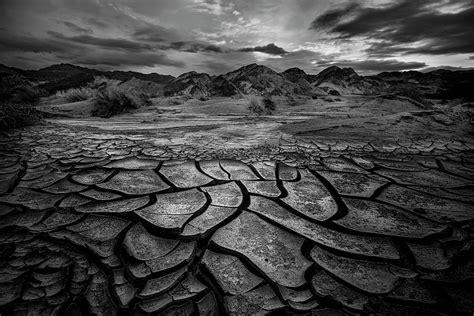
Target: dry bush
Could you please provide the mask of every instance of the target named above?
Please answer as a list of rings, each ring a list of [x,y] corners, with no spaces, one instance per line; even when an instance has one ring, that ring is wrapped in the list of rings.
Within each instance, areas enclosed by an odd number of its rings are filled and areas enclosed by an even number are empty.
[[[12,129],[26,126],[33,125],[41,120],[41,116],[36,109],[30,105],[26,104],[15,104],[0,102],[0,131],[4,131]]]
[[[263,115],[271,115],[276,110],[276,106],[272,99],[269,97],[260,97],[253,95],[247,96],[247,98],[249,103],[248,107],[251,113],[258,116]]]
[[[108,87],[99,89],[94,99],[95,108],[92,113],[93,116],[108,117],[127,112],[131,110],[146,106],[151,104],[150,100],[144,95],[140,94],[136,94],[130,91],[121,90],[116,87]]]
[[[56,93],[56,96],[65,98],[68,102],[75,102],[87,100],[93,98],[95,94],[95,90],[89,87],[82,87],[80,88],[75,88],[69,89],[65,91],[61,91]]]
[[[422,105],[427,106],[431,105],[431,104],[417,88],[410,85],[401,85],[396,88],[395,93],[400,96],[406,97],[415,101],[422,104]]]

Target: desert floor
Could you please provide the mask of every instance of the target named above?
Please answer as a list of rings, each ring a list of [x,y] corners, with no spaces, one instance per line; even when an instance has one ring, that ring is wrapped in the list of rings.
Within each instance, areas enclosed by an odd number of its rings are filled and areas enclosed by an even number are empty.
[[[436,105],[429,110],[405,99],[361,96],[340,96],[317,99],[299,99],[291,103],[279,99],[273,116],[250,116],[245,99],[155,99],[151,106],[108,119],[90,118],[91,103],[41,105],[41,109],[52,115],[42,124],[1,135],[0,188],[0,309],[7,314],[26,311],[50,313],[62,311],[104,314],[125,313],[155,313],[160,315],[280,313],[326,315],[373,313],[400,315],[461,313],[473,309],[474,290],[468,284],[474,276],[474,136],[463,105]]]

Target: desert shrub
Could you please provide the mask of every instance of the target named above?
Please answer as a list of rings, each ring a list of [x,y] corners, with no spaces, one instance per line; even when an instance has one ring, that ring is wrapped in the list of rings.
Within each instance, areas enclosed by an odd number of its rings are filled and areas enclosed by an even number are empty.
[[[198,96],[198,100],[203,101],[207,101],[208,99],[209,98],[203,95],[199,95],[201,96]]]
[[[25,104],[34,105],[38,103],[41,95],[41,90],[31,84],[30,82],[23,78],[15,75],[3,77],[0,81],[0,102],[5,102],[13,104]]]
[[[108,87],[101,89],[99,89],[94,99],[94,103],[95,107],[92,113],[93,116],[108,117],[127,112],[131,110],[140,108],[140,107],[148,105],[151,103],[147,97],[143,95],[134,93],[130,91],[121,90],[115,87]]]
[[[270,115],[276,110],[276,106],[272,99],[269,97],[260,97],[252,95],[247,97],[249,104],[248,109],[249,107],[250,112],[255,115]]]
[[[61,91],[56,93],[56,96],[65,98],[68,102],[75,102],[87,100],[93,98],[95,93],[94,89],[87,87],[83,87],[79,88],[73,88],[65,91]]]
[[[47,95],[51,95],[59,91],[63,91],[68,90],[73,88],[77,88],[85,86],[90,82],[94,80],[94,75],[87,73],[80,73],[66,78],[62,78],[61,80],[49,82],[40,85],[40,88],[47,91]]]
[[[22,127],[35,124],[41,119],[41,115],[39,113],[35,108],[28,104],[14,104],[10,103],[0,102],[0,131],[5,131],[10,129]]]

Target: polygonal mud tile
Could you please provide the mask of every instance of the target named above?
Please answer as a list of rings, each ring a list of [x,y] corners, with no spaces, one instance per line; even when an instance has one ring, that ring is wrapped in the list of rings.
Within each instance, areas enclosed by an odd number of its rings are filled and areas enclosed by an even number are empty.
[[[374,168],[374,164],[372,161],[365,157],[351,157],[352,160],[359,166],[367,170],[373,169]]]
[[[427,187],[409,186],[406,188],[416,191],[424,193],[439,198],[451,200],[455,200],[459,202],[474,203],[474,187],[455,188],[451,189],[446,189]]]
[[[240,161],[234,160],[221,160],[220,163],[221,167],[229,174],[230,174],[230,179],[233,180],[259,180],[259,177],[244,163]]]
[[[419,164],[414,160],[405,161],[401,161],[385,160],[377,159],[375,161],[377,165],[385,168],[394,170],[410,172],[417,171],[423,171],[428,170],[428,168],[424,166]]]
[[[50,166],[46,165],[36,168],[29,168],[27,169],[25,174],[22,176],[22,180],[27,181],[36,179],[49,173],[53,171],[53,170]]]
[[[212,230],[215,227],[223,222],[237,211],[237,208],[232,208],[210,205],[204,212],[187,223],[182,232],[180,236],[186,237],[190,237],[201,236],[201,238],[205,238]]]
[[[244,180],[242,182],[246,188],[249,193],[252,193],[262,195],[269,197],[277,197],[281,195],[281,192],[277,185],[276,181],[248,181]]]
[[[348,283],[366,292],[377,294],[389,293],[396,285],[399,278],[390,272],[388,263],[374,262],[339,256],[333,254],[315,245],[311,251],[311,257],[316,263],[327,271]]]
[[[136,289],[133,285],[129,283],[128,283],[123,284],[114,286],[115,294],[118,298],[121,306],[124,307],[128,306],[128,304],[132,301],[135,296],[137,290]]]
[[[327,189],[315,176],[305,169],[300,169],[301,179],[296,182],[284,182],[283,184],[289,194],[281,200],[283,201],[297,211],[311,218],[319,221],[323,221],[327,220],[337,213],[338,208],[336,203]]]
[[[63,208],[71,207],[75,207],[83,205],[88,203],[92,201],[92,200],[84,196],[77,194],[74,193],[67,196],[59,203],[59,207],[65,207]]]
[[[463,164],[451,161],[443,160],[444,161],[440,161],[440,162],[444,169],[459,176],[464,177],[469,179],[473,179],[474,177],[474,169],[468,168],[465,166]]]
[[[304,240],[262,220],[257,216],[248,212],[244,212],[231,222],[217,231],[212,238],[212,241],[219,246],[232,251],[239,253],[255,264],[259,269],[275,282],[284,286],[291,287],[302,286],[305,282],[304,273],[311,263],[301,254],[301,247]]]
[[[60,180],[61,180],[67,176],[67,174],[62,172],[51,172],[47,174],[40,177],[36,179],[27,181],[23,180],[19,182],[18,187],[23,188],[37,189],[44,188],[51,185]]]
[[[157,200],[154,204],[137,211],[135,213],[148,222],[158,227],[171,230],[180,231],[188,219],[205,206],[207,202],[205,194],[195,189],[190,190],[156,195]]]
[[[321,270],[314,275],[311,280],[312,287],[317,294],[321,296],[326,296],[331,298],[339,302],[343,305],[349,308],[357,310],[363,310],[365,305],[369,302],[369,298],[365,295],[354,290],[346,286],[338,281],[332,277],[325,271]]]
[[[257,162],[252,164],[252,165],[262,178],[266,180],[276,180],[276,163],[272,161],[265,161],[263,162]]]
[[[407,245],[413,254],[414,255],[417,266],[421,267],[425,269],[434,270],[442,270],[447,269],[451,267],[451,261],[445,254],[445,252],[438,243],[425,245],[423,244],[407,243]]]
[[[229,180],[229,175],[222,169],[220,165],[219,160],[210,160],[208,161],[201,161],[200,160],[199,165],[202,171],[213,178],[219,180]]]
[[[177,187],[182,188],[191,188],[200,186],[205,185],[214,180],[198,170],[194,161],[188,161],[179,165],[167,166],[162,166],[159,171],[163,175],[172,183]]]
[[[16,171],[16,172],[5,174],[0,174],[0,194],[3,194],[9,191],[14,185],[17,180],[19,175],[19,171]]]
[[[267,283],[250,291],[242,294],[226,297],[226,301],[229,312],[232,315],[264,315],[282,308],[286,306],[280,301],[277,295]]]
[[[199,315],[218,315],[219,310],[218,303],[213,292],[209,292],[209,293],[205,295],[202,299],[196,302]]]
[[[236,257],[229,255],[217,253],[207,249],[202,259],[202,263],[214,277],[222,290],[223,290],[225,294],[236,295],[245,293],[251,290],[263,282],[264,280],[250,272],[242,262],[241,260]]]
[[[148,196],[141,197],[128,199],[116,201],[111,201],[95,204],[91,204],[79,206],[75,208],[77,212],[84,213],[122,213],[131,212],[136,210],[148,204],[149,200]]]
[[[65,210],[57,209],[52,213],[40,222],[31,227],[30,230],[35,231],[40,231],[42,232],[56,229],[62,226],[70,224],[76,222],[84,216],[83,214],[76,214]]]
[[[395,299],[405,301],[427,304],[436,304],[438,300],[437,299],[422,282],[421,280],[406,279],[396,288],[389,294],[389,297]]]
[[[177,270],[178,271],[171,272],[161,277],[151,278],[147,280],[145,285],[138,295],[141,298],[146,298],[159,295],[164,293],[168,291],[175,286],[183,279],[186,273],[186,268],[184,267]]]
[[[164,256],[176,248],[179,243],[177,240],[167,239],[152,235],[145,229],[141,223],[136,223],[126,234],[123,242],[125,249],[129,255],[138,260],[145,261]]]
[[[348,160],[343,158],[324,158],[323,160],[323,164],[331,170],[334,171],[342,172],[363,173],[367,173],[367,171]]]
[[[230,182],[224,184],[212,186],[204,187],[200,188],[209,194],[211,198],[211,203],[216,206],[233,207],[239,207],[243,200],[243,194],[241,190],[238,185],[234,182]]]
[[[376,199],[410,210],[419,214],[424,217],[440,222],[463,221],[474,219],[474,208],[469,204],[445,199],[435,196],[409,189],[396,185],[389,185]]]
[[[94,169],[90,169],[92,170],[84,170],[72,176],[72,179],[77,182],[86,185],[94,185],[102,182],[107,178],[114,172],[110,170]]]
[[[89,215],[82,221],[74,225],[67,227],[67,230],[74,232],[80,235],[95,241],[101,242],[110,240],[114,238],[124,230],[130,223],[129,221],[120,218],[107,216],[93,215]]]
[[[332,186],[336,189],[339,194],[356,196],[363,197],[368,197],[372,196],[377,189],[384,185],[389,181],[381,177],[375,176],[368,176],[363,174],[355,173],[346,173],[326,171],[319,171],[318,173],[331,183]]]
[[[92,280],[87,289],[85,293],[85,297],[89,305],[91,313],[99,315],[115,315],[117,312],[117,308],[114,304],[111,296],[109,291],[108,282],[107,278],[104,272],[101,271],[93,275]]]
[[[280,180],[287,181],[293,181],[297,179],[298,177],[298,170],[295,168],[287,165],[283,163],[278,163],[278,177]]]
[[[283,299],[283,301],[287,302],[296,309],[300,310],[301,309],[305,310],[308,302],[310,306],[315,297],[309,289],[299,290],[291,289],[278,285],[278,289]]]
[[[78,192],[83,190],[87,188],[87,186],[76,184],[66,179],[63,179],[45,188],[43,188],[43,191],[45,191],[49,193],[58,194],[64,194]]]
[[[22,288],[22,282],[14,281],[16,282],[0,283],[0,307],[4,306],[14,301],[20,297]]]
[[[348,208],[348,213],[343,218],[335,220],[336,223],[351,230],[367,233],[372,233],[393,236],[411,238],[423,238],[445,230],[446,226],[434,223],[403,210],[386,204],[366,200],[347,198],[342,199]]]
[[[81,192],[80,195],[83,196],[99,201],[105,201],[114,200],[119,198],[123,196],[120,195],[112,192],[107,191],[97,190],[92,188],[86,191]]]
[[[0,202],[10,203],[11,204],[22,205],[31,209],[38,210],[50,208],[54,206],[57,202],[63,198],[63,195],[60,195],[38,192],[28,189],[16,187],[12,192],[0,197]]]
[[[170,252],[162,256],[147,260],[137,264],[130,264],[128,267],[131,274],[136,278],[144,278],[148,276],[153,273],[162,273],[170,269],[174,269],[192,260],[195,250],[196,246],[195,242],[184,242],[180,244]]]
[[[474,184],[474,180],[469,180],[436,170],[429,169],[431,170],[412,172],[406,172],[398,171],[387,169],[380,169],[375,172],[381,175],[393,179],[396,183],[407,185],[416,185],[433,187],[448,188]]]
[[[152,159],[140,159],[136,157],[130,157],[122,159],[119,160],[115,160],[104,166],[104,168],[111,169],[117,168],[118,169],[141,170],[151,169],[155,169],[159,166],[160,162],[160,161]]]
[[[393,243],[389,238],[383,237],[363,236],[350,234],[327,228],[299,217],[290,212],[271,200],[256,196],[251,196],[249,210],[259,214],[270,220],[271,222],[275,222],[319,244],[336,249],[341,251],[369,256],[391,259],[399,259],[399,254]]]
[[[103,189],[112,190],[131,195],[144,195],[162,191],[167,189],[170,187],[152,170],[141,170],[139,171],[121,171],[106,182],[97,184],[97,186]]]

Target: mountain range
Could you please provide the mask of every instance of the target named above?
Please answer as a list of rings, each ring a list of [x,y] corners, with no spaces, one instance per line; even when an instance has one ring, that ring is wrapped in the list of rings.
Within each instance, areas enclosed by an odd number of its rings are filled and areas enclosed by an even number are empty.
[[[351,68],[341,68],[337,66],[332,66],[315,75],[309,74],[298,68],[291,68],[279,73],[266,66],[255,64],[251,64],[225,74],[212,76],[206,73],[188,72],[176,77],[154,73],[148,74],[129,71],[103,71],[81,67],[69,64],[59,64],[36,70],[26,70],[0,65],[0,78],[12,75],[19,76],[33,82],[49,94],[62,90],[83,86],[92,81],[94,77],[100,76],[121,81],[123,85],[130,88],[143,89],[148,93],[167,96],[182,95],[194,97],[198,96],[211,97],[228,97],[236,95],[271,95],[291,97],[297,96],[340,95],[357,94],[368,95],[393,93],[402,87],[415,89],[425,96],[432,98],[466,98],[470,100],[474,100],[473,92],[471,87],[474,82],[474,70],[437,70],[426,73],[416,71],[400,72],[384,72],[374,76],[360,76]]]

